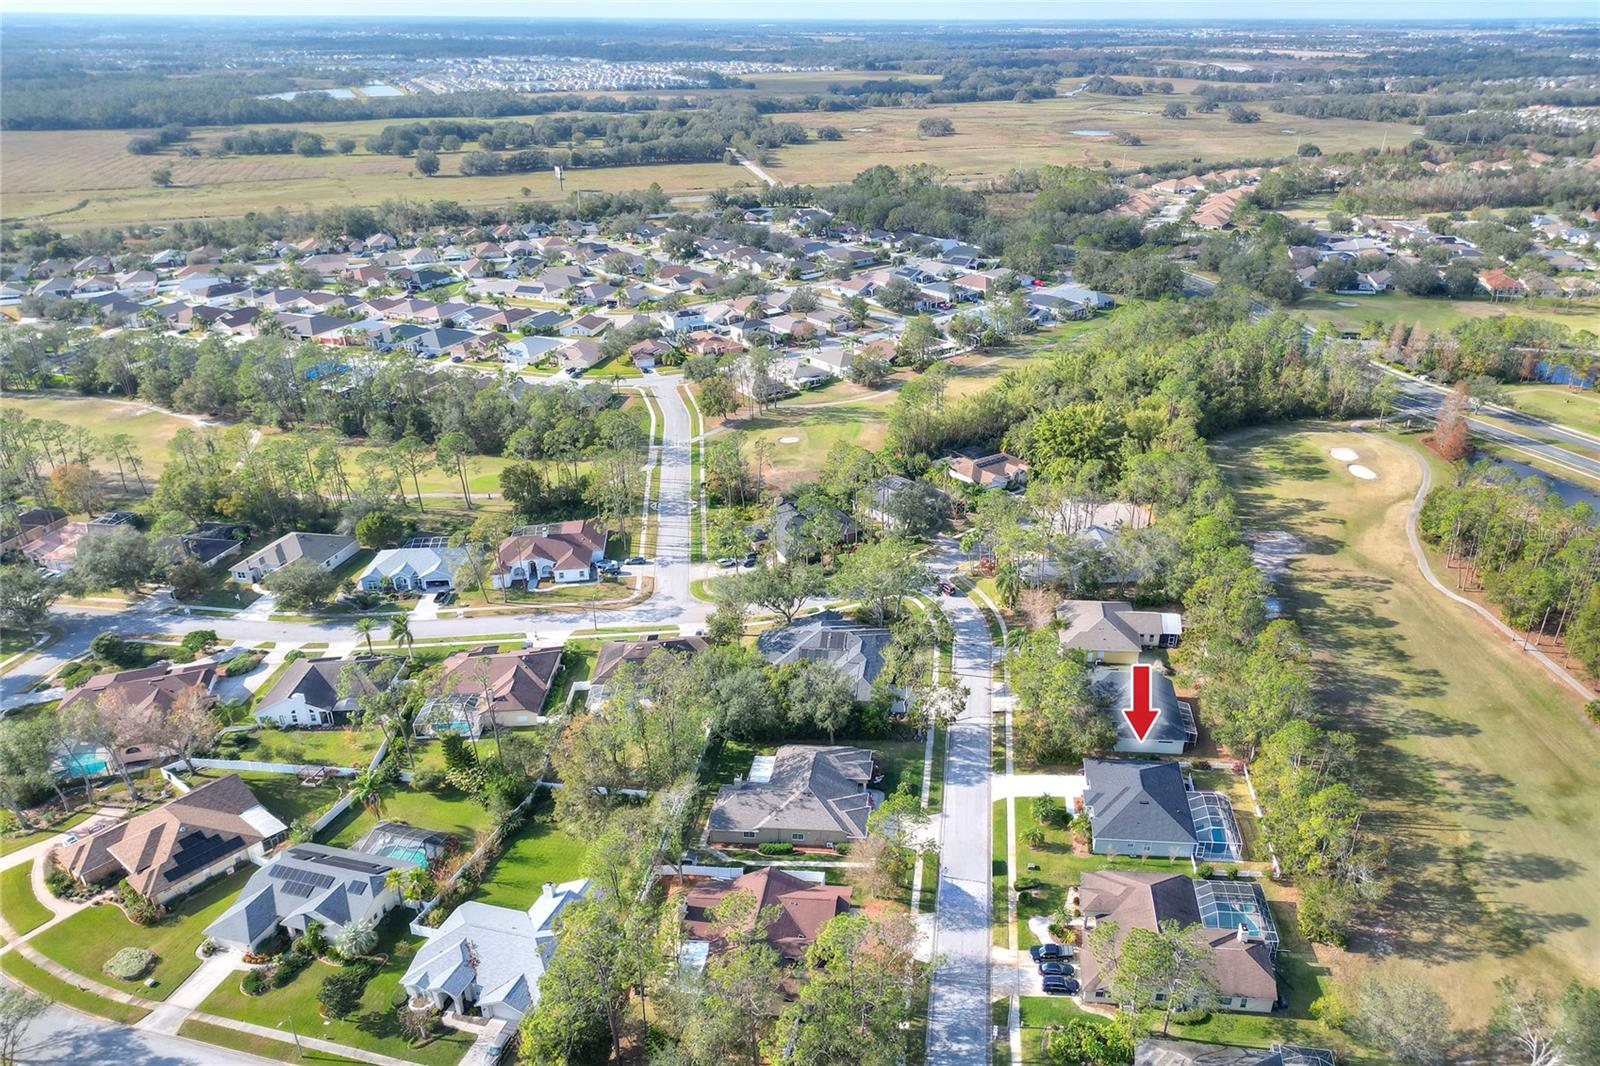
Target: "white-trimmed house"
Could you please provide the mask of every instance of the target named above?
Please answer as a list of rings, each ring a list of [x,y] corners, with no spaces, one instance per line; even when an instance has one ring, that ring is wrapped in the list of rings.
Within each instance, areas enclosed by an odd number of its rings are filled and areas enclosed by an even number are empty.
[[[381,550],[356,581],[359,587],[367,591],[380,591],[387,587],[397,591],[439,591],[455,589],[456,573],[466,558],[464,549],[452,547],[417,546]]]

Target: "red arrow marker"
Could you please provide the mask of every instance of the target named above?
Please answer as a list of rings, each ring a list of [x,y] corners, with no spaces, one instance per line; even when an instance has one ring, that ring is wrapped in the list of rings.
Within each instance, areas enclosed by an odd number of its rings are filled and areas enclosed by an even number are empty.
[[[1121,711],[1139,742],[1143,743],[1161,714],[1160,708],[1152,706],[1151,665],[1135,665],[1130,667],[1132,686],[1132,705]]]

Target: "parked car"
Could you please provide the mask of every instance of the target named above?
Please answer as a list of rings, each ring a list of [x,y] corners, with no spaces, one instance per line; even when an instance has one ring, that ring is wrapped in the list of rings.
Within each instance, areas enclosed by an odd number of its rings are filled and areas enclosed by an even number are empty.
[[[955,596],[959,595],[959,590],[954,584],[948,581],[940,581],[938,587],[941,594],[948,596]]]
[[[1058,976],[1049,976],[1043,980],[1043,991],[1049,995],[1068,995],[1075,994],[1079,989],[1079,983],[1075,980]]]
[[[742,561],[742,565],[746,568],[753,568],[757,562],[757,555],[754,551],[745,555]]]
[[[1074,975],[1074,969],[1070,963],[1059,960],[1052,959],[1040,963],[1038,968],[1041,975],[1050,976],[1070,976]]]
[[[1046,943],[1029,947],[1030,955],[1035,963],[1053,959],[1064,959],[1070,956],[1071,950],[1068,946],[1055,943]]]
[[[645,565],[648,561],[645,557],[636,555],[628,558],[624,561],[626,565]]]
[[[456,597],[456,593],[449,590],[445,590],[435,594],[433,598],[434,602],[441,606],[448,605],[454,601]]]
[[[718,567],[726,569],[733,568],[736,564],[736,560],[731,557],[721,557],[716,562]]]
[[[611,574],[619,573],[621,564],[615,560],[605,559],[596,563],[596,568],[601,572]]]

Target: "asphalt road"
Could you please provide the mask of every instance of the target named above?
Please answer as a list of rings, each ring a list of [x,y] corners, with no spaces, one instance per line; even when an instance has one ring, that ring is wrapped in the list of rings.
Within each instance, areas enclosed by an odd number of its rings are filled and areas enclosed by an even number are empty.
[[[16,1061],[21,1066],[41,1066],[57,1064],[75,1066],[276,1066],[276,1061],[193,1041],[182,1037],[140,1030],[84,1015],[59,1005],[52,1005],[30,1025],[19,1044]]]
[[[928,1061],[943,1066],[982,1066],[989,1062],[989,999],[991,836],[991,698],[990,673],[993,651],[988,628],[978,608],[967,597],[944,597],[940,602],[954,623],[954,669],[970,692],[966,708],[948,735],[940,825],[941,870],[936,902],[934,949],[937,963],[931,990],[928,1026]]]

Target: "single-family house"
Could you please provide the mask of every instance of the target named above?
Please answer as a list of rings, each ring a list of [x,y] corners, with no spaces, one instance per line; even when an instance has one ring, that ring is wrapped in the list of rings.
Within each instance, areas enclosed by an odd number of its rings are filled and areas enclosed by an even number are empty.
[[[708,955],[726,951],[731,935],[743,937],[752,931],[763,913],[773,916],[763,929],[764,939],[784,963],[799,964],[827,921],[851,910],[851,887],[820,884],[768,865],[728,880],[708,880],[694,884],[684,893],[683,930],[688,940],[706,943]],[[717,921],[715,911],[731,894],[747,893],[755,899],[748,928],[730,929]]]
[[[1091,687],[1113,722],[1117,737],[1114,750],[1123,753],[1151,755],[1182,755],[1196,742],[1198,734],[1191,706],[1177,697],[1174,687],[1166,674],[1149,666],[1123,667],[1099,666],[1091,671]],[[1159,713],[1141,741],[1123,711],[1133,706],[1133,670],[1149,670],[1151,707]]]
[[[439,736],[449,733],[475,737],[491,726],[511,727],[532,725],[542,711],[562,657],[561,648],[528,648],[500,653],[494,644],[453,653],[442,662],[438,680],[438,694],[428,699],[413,717],[413,733],[418,737]]]
[[[815,558],[823,548],[833,544],[853,543],[859,538],[859,528],[854,518],[842,510],[825,503],[812,500],[799,503],[784,497],[779,499],[774,512],[772,531],[772,541],[775,554],[781,563],[792,558]]]
[[[258,551],[234,563],[229,570],[234,580],[243,584],[251,584],[293,562],[307,560],[327,570],[333,570],[356,554],[360,547],[353,537],[343,534],[329,534],[293,532],[284,535]]]
[[[1496,268],[1479,272],[1477,276],[1480,287],[1489,293],[1493,300],[1519,298],[1525,295],[1525,285],[1519,280],[1511,276],[1503,269]]]
[[[1135,610],[1131,604],[1121,601],[1066,600],[1056,606],[1055,615],[1060,627],[1058,633],[1062,652],[1081,653],[1090,664],[1131,664],[1137,662],[1142,651],[1176,647],[1182,636],[1181,614],[1169,612]]]
[[[556,953],[558,924],[567,908],[590,894],[592,883],[586,878],[558,884],[546,883],[540,896],[524,911],[470,900],[459,905],[438,928],[427,933],[427,940],[418,948],[400,982],[414,1002],[427,1002],[442,1011],[477,1015],[514,1024],[540,1001],[540,979]]]
[[[605,358],[599,342],[585,338],[568,341],[556,350],[556,359],[558,366],[572,376],[577,376],[599,364]]]
[[[420,865],[409,859],[303,842],[279,852],[254,872],[232,905],[206,927],[205,934],[222,945],[240,951],[254,950],[282,930],[294,938],[305,933],[308,923],[317,922],[328,939],[333,941],[351,921],[378,921],[401,901],[398,889],[387,884],[392,870],[410,870]]]
[[[594,580],[596,576],[595,564],[604,559],[608,537],[606,531],[592,520],[573,520],[529,528],[502,541],[497,551],[492,583],[495,588],[529,587],[548,579],[560,584]]]
[[[1029,466],[1022,460],[1004,453],[990,453],[972,452],[958,454],[950,460],[949,470],[951,477],[958,481],[984,489],[1007,489],[1020,486],[1026,479]]]
[[[199,786],[161,806],[116,823],[51,852],[64,871],[87,886],[124,878],[138,894],[160,906],[251,860],[263,861],[267,852],[284,837],[288,827],[262,806],[241,777],[232,773]]]
[[[899,494],[913,488],[918,483],[899,475],[890,474],[872,480],[867,487],[870,497],[865,506],[865,513],[868,518],[888,528],[898,528],[901,524],[900,519],[892,512],[891,501]],[[930,485],[930,489],[948,506],[949,502],[948,495]]]
[[[1083,795],[1084,808],[1091,818],[1093,852],[1099,854],[1135,857],[1188,858],[1194,855],[1197,837],[1181,766],[1173,761],[1104,760],[1091,758],[1084,760],[1085,789]]]
[[[1078,901],[1090,931],[1103,922],[1116,924],[1118,941],[1134,928],[1156,931],[1161,923],[1171,921],[1184,928],[1209,957],[1211,975],[1221,1009],[1257,1013],[1270,1013],[1278,999],[1275,963],[1278,935],[1260,885],[1241,881],[1193,880],[1186,875],[1137,871],[1099,870],[1082,874]],[[1115,1004],[1096,953],[1084,951],[1079,955],[1080,977],[1084,999],[1090,1003]]]
[[[855,622],[834,611],[825,611],[765,631],[757,639],[757,650],[774,666],[803,661],[828,662],[847,679],[856,698],[863,701],[871,698],[873,685],[883,668],[883,653],[892,638],[889,629]]]
[[[252,715],[258,723],[282,728],[330,727],[341,723],[356,706],[360,697],[374,694],[379,690],[369,677],[371,667],[382,660],[377,655],[360,655],[347,659],[339,657],[300,658],[288,664],[270,689],[255,699]]]
[[[659,651],[687,655],[699,654],[708,648],[706,640],[701,636],[668,637],[652,634],[640,638],[609,640],[600,646],[589,680],[592,685],[603,685],[624,663],[641,663],[652,654]]]
[[[606,330],[611,324],[611,320],[592,312],[583,315],[562,325],[558,331],[562,336],[572,337],[593,338]]]
[[[866,837],[868,816],[882,797],[870,788],[882,780],[881,759],[875,751],[847,746],[784,745],[772,756],[756,756],[748,776],[720,788],[711,810],[706,837],[708,842],[753,847],[766,842],[825,847]]]
[[[367,591],[378,591],[388,588],[398,591],[428,592],[455,589],[458,570],[465,561],[466,553],[462,548],[428,545],[419,545],[379,551],[357,580],[359,587]]]

